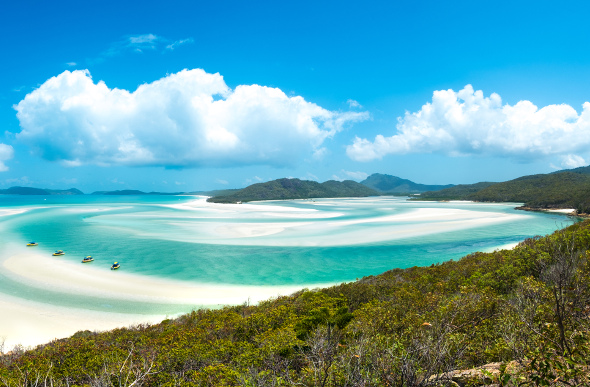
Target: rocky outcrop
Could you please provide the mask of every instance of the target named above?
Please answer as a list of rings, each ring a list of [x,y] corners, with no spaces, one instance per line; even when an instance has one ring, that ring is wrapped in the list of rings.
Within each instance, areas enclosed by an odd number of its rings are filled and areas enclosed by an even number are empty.
[[[491,363],[475,368],[462,370],[454,370],[447,373],[433,376],[429,379],[432,386],[449,387],[486,386],[491,387],[499,387],[500,385],[499,380],[502,375],[501,368],[503,363],[499,362]],[[506,364],[505,373],[514,374],[520,369],[520,365],[515,361]]]

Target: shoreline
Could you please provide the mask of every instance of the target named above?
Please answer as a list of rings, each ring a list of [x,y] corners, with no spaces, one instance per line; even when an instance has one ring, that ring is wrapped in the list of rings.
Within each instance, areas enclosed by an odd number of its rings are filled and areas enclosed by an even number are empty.
[[[7,278],[25,285],[36,291],[48,291],[82,296],[103,297],[106,302],[166,303],[164,304],[186,305],[190,310],[174,314],[178,315],[203,307],[211,308],[248,302],[256,303],[274,297],[291,294],[302,289],[306,285],[276,286],[245,286],[235,285],[199,284],[141,276],[129,273],[114,272],[111,277],[96,268],[64,261],[56,261],[30,248],[22,247],[13,242],[9,244],[6,252],[0,258],[0,266]],[[17,345],[28,347],[40,345],[56,339],[68,337],[81,330],[102,331],[138,324],[157,323],[172,316],[168,314],[130,312],[126,313],[87,309],[82,305],[75,307],[41,302],[0,292],[0,308],[4,317],[0,320],[0,346],[4,341],[4,352],[10,350]],[[314,284],[313,287],[328,286],[332,284]]]
[[[527,211],[531,212],[552,213],[560,213],[568,216],[569,217],[577,217],[586,219],[590,218],[590,214],[582,213],[578,214],[576,209],[561,207],[549,208],[545,208],[528,206],[524,206],[515,207],[516,210]]]
[[[106,331],[121,327],[127,327],[140,324],[154,324],[160,322],[164,317],[157,315],[142,315],[106,312],[69,308],[41,303],[7,295],[0,294],[0,309],[4,315],[11,318],[2,318],[0,322],[0,347],[5,353],[18,346],[29,348],[45,344],[55,340],[69,337],[77,332],[86,330],[95,331]]]
[[[256,303],[282,295],[288,295],[306,288],[331,287],[336,283],[327,283],[272,286],[231,285],[195,283],[144,276],[125,272],[104,270],[90,264],[55,259],[39,248],[25,246],[26,241],[15,240],[3,243],[3,250],[0,256],[0,269],[7,278],[31,289],[31,294],[18,296],[0,292],[0,309],[7,318],[0,319],[0,344],[5,340],[5,350],[20,344],[27,346],[41,345],[57,338],[68,337],[81,330],[106,330],[142,323],[156,323],[170,316],[164,314],[136,313],[142,308],[124,310],[119,306],[117,310],[88,309],[84,304],[73,306],[60,300],[53,304],[35,300],[34,293],[45,291],[73,295],[78,299],[94,297],[112,301],[180,305],[196,308],[236,305],[246,302]],[[266,206],[252,204],[234,205],[206,203],[205,207],[222,208],[232,214],[213,213],[208,215],[216,218],[235,217],[234,210],[255,212],[271,218],[277,214],[292,219],[303,217],[322,219],[323,223],[314,226],[318,231],[330,227],[334,230],[342,230],[351,225],[399,222],[394,236],[418,236],[445,231],[462,229],[500,223],[522,215],[491,212],[471,213],[463,209],[443,208],[419,208],[406,212],[386,214],[375,218],[339,219],[340,211],[327,216],[314,209]],[[360,238],[368,238],[375,241],[389,240],[393,237],[390,229],[360,233],[354,229],[340,233],[348,243]],[[229,239],[239,237],[249,239],[256,238],[258,234],[255,229],[269,228],[272,224],[246,224],[236,228],[216,231],[232,234],[225,236]],[[201,198],[181,204],[163,204],[163,206],[188,210],[205,202]],[[494,249],[501,249],[509,246],[499,246]]]
[[[551,213],[561,213],[570,217],[577,217],[586,219],[590,219],[590,214],[586,213],[577,213],[577,210],[572,208],[560,206],[552,207],[545,207],[525,206],[524,204],[513,208],[516,210],[532,212]],[[473,203],[500,204],[504,204],[506,205],[514,202],[483,201],[464,200],[442,199],[439,200],[426,198],[424,199],[408,197],[407,201],[414,201],[446,203],[460,202]]]

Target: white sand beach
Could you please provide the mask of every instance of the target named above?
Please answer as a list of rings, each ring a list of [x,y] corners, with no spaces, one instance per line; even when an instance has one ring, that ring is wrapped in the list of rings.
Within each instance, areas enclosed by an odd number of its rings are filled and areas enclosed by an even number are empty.
[[[511,250],[515,248],[520,242],[513,242],[515,243],[510,243],[495,247],[491,248],[483,249],[482,252],[491,252],[505,250]]]
[[[151,316],[100,312],[81,309],[68,308],[40,303],[0,294],[0,309],[2,313],[0,320],[0,344],[4,343],[2,350],[7,353],[17,345],[21,345],[25,347],[32,347],[49,342],[55,339],[68,337],[81,330],[101,331],[143,323],[155,323],[162,320],[163,316]]]
[[[549,209],[548,212],[560,213],[567,214],[573,214],[577,211],[574,209]]]
[[[31,248],[11,255],[2,260],[3,273],[10,278],[33,287],[49,289],[55,291],[116,299],[122,299],[143,302],[150,302],[201,305],[237,304],[248,300],[257,301],[281,294],[285,294],[299,290],[301,286],[268,287],[219,285],[207,284],[193,284],[186,282],[168,280],[131,274],[120,271],[109,271],[99,270],[94,266],[56,260],[52,257],[33,252]]]
[[[7,250],[8,254],[0,257],[0,266],[4,275],[31,287],[66,293],[140,302],[183,304],[211,307],[249,302],[254,303],[280,295],[289,295],[305,286],[240,286],[201,284],[192,284],[179,281],[170,281],[130,274],[123,272],[110,272],[106,273],[91,266],[55,260],[50,256],[39,253],[33,248],[27,248],[11,244]],[[5,351],[17,344],[32,346],[44,343],[57,338],[67,337],[80,330],[104,330],[136,324],[158,322],[168,316],[101,312],[84,309],[83,304],[78,308],[73,308],[44,304],[15,297],[0,293],[0,343],[5,339]]]

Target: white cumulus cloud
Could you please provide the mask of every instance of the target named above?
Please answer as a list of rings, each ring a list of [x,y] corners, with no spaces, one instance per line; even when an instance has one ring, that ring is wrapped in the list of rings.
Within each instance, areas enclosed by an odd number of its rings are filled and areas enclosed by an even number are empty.
[[[13,158],[14,156],[14,151],[12,146],[1,143],[0,144],[0,172],[4,172],[9,170],[9,169],[5,164],[4,162],[9,160]]]
[[[347,148],[348,157],[358,161],[368,161],[381,158],[389,154],[426,153],[441,153],[453,156],[473,154],[514,157],[523,160],[527,160],[555,155],[559,156],[586,150],[590,144],[590,103],[584,103],[582,112],[578,114],[575,109],[568,105],[550,105],[539,108],[529,101],[521,101],[512,106],[508,104],[503,104],[500,96],[494,92],[486,98],[481,90],[475,91],[470,84],[460,91],[446,90],[434,91],[432,102],[426,103],[418,112],[408,112],[402,117],[398,118],[397,132],[391,136],[377,135],[373,141],[358,137]]]
[[[567,154],[569,155],[562,156],[562,160],[561,165],[566,168],[576,168],[581,167],[587,165],[587,162],[580,156],[573,154]]]
[[[343,173],[350,178],[354,180],[365,180],[368,176],[368,174],[364,172],[360,171],[350,171],[342,170],[341,172]]]
[[[327,110],[298,96],[290,97],[279,89],[255,85],[241,85],[232,90],[226,84],[220,74],[210,74],[200,69],[180,71],[148,84],[141,85],[133,92],[109,87],[102,81],[95,83],[87,70],[67,71],[49,79],[15,106],[21,129],[16,139],[30,146],[35,153],[48,160],[55,160],[71,166],[86,164],[177,167],[249,165],[260,164],[276,166],[294,165],[304,157],[310,156],[322,148],[324,141],[342,129],[344,125],[367,118],[367,112],[335,112]]]

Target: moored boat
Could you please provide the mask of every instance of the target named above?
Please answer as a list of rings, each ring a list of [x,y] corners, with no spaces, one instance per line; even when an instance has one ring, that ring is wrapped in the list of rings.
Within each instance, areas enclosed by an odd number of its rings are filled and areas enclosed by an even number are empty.
[[[94,261],[94,257],[93,259],[92,256],[85,256],[87,257],[83,258],[82,263],[86,263]]]
[[[111,265],[111,270],[115,270],[120,268],[120,264],[118,262],[114,262],[112,266]]]
[[[64,251],[62,250],[58,250],[56,251],[51,255],[56,256],[60,256],[65,255]]]
[[[37,242],[33,241],[29,242],[28,241],[27,246],[37,246],[38,244]]]

